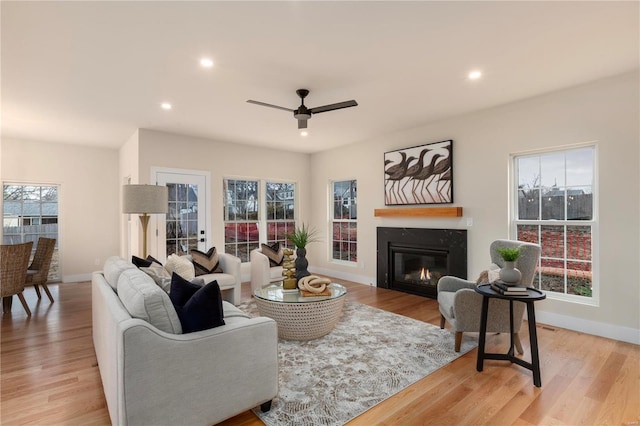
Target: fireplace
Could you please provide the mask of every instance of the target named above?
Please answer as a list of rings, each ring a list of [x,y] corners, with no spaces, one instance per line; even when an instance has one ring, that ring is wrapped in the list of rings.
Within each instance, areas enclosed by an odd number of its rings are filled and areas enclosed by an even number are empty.
[[[449,229],[395,228],[377,227],[377,286],[433,298],[437,298],[437,285],[439,278],[445,275],[451,275],[467,279],[467,237],[466,230]]]

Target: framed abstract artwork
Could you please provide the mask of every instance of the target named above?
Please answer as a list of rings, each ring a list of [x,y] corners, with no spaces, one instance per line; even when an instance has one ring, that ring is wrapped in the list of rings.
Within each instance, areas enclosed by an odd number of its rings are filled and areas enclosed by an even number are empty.
[[[453,171],[452,140],[437,142],[388,152],[384,153],[384,165],[385,205],[443,204],[448,203],[453,203]]]

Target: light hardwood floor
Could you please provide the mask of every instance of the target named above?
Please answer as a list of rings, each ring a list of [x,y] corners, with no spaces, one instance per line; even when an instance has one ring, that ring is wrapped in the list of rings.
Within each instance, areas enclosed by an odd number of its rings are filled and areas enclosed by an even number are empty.
[[[485,361],[484,372],[475,371],[476,349],[470,352],[352,420],[348,425],[466,425],[471,424],[500,425],[640,425],[640,350],[639,346],[538,324],[542,377],[542,388],[534,388],[530,371],[501,361]],[[38,303],[32,287],[24,292],[33,314],[29,320],[18,302],[13,304],[12,312],[3,314],[1,326],[1,370],[0,425],[110,424],[92,342],[90,283],[68,283],[49,286],[56,301],[52,306],[46,298]],[[348,300],[363,303],[437,325],[439,316],[436,302],[422,297],[346,282],[349,290]],[[226,425],[262,425],[254,413],[246,412],[222,423]],[[507,335],[490,335],[487,342],[489,351],[506,351]],[[524,358],[530,360],[527,329],[524,325],[521,332],[525,353]],[[248,283],[243,285],[243,298],[251,297]]]

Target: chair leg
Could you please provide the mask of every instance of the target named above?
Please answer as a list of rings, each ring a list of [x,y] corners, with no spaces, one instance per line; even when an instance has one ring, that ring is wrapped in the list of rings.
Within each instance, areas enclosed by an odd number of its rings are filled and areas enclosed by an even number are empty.
[[[52,304],[54,301],[54,300],[46,284],[42,284],[42,286],[50,301]]]
[[[31,312],[27,304],[22,292],[17,294],[28,316],[31,316]]]
[[[455,352],[460,352],[460,350],[462,339],[463,333],[459,331],[458,330],[455,334],[455,346],[454,348]]]
[[[444,329],[445,325],[445,317],[441,314],[440,324],[440,328],[443,329]]]
[[[522,345],[519,337],[519,333],[514,333],[514,344],[518,353],[521,355],[524,353]]]
[[[4,313],[8,313],[11,312],[11,311],[13,296],[5,296],[7,297],[3,297],[3,311]]]
[[[33,284],[33,286],[36,292],[38,299],[42,298],[41,297],[41,293],[39,287],[39,285],[37,284]]]

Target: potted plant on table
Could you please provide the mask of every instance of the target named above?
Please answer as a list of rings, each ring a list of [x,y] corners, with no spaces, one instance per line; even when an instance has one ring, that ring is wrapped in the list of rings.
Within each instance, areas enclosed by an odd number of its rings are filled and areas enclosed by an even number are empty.
[[[512,247],[510,248],[504,247],[502,248],[498,248],[498,252],[504,261],[504,265],[501,269],[499,275],[501,280],[505,282],[505,283],[514,284],[520,281],[522,276],[520,271],[515,267],[515,263],[520,255],[520,247]]]
[[[304,223],[299,227],[295,227],[294,231],[291,232],[286,235],[287,240],[296,247],[296,257],[295,261],[296,279],[299,280],[304,277],[310,275],[307,269],[308,265],[308,261],[306,258],[306,245],[315,242],[319,241],[316,230],[308,227]]]

